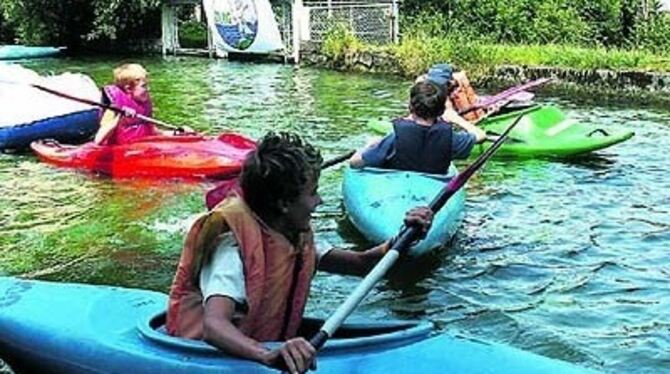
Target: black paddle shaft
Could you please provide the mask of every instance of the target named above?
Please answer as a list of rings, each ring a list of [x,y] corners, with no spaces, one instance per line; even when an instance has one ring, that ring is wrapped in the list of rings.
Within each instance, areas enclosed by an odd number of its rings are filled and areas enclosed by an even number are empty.
[[[345,161],[351,157],[355,152],[356,151],[352,150],[344,154],[325,161],[321,164],[321,169],[325,169],[335,165],[341,162]]]

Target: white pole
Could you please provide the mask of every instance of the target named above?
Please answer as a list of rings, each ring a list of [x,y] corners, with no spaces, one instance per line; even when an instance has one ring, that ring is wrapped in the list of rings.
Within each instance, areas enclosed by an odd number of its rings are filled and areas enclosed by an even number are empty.
[[[301,17],[303,13],[303,4],[302,0],[294,0],[293,5],[292,14],[293,44],[293,60],[295,64],[299,63],[300,56],[300,52],[301,30],[303,21]]]

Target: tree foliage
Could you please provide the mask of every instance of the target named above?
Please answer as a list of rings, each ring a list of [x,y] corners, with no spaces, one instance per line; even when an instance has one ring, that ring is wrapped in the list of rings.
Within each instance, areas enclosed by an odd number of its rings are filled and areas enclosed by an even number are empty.
[[[525,44],[559,43],[611,47],[649,47],[670,49],[670,37],[662,38],[663,32],[667,32],[667,14],[663,14],[658,11],[658,2],[637,0],[441,0],[407,0],[402,3],[403,30],[410,34],[420,32],[429,35],[458,35],[487,42]],[[643,5],[653,3],[649,12],[643,12]]]
[[[41,44],[64,45],[75,49],[81,45],[114,42],[124,43],[126,38],[140,38],[160,35],[160,0],[0,0],[0,8],[4,21],[0,26],[5,25],[21,43],[37,45]]]

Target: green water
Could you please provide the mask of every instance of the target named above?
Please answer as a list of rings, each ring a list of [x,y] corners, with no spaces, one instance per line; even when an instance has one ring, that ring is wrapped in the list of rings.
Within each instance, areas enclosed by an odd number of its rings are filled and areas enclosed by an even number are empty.
[[[584,106],[573,98],[539,97],[538,101],[556,104],[580,120],[614,129],[633,128],[637,134],[631,140],[588,158],[572,161],[492,161],[469,183],[465,221],[451,247],[401,271],[375,289],[355,314],[368,318],[419,318],[433,321],[443,331],[506,344],[611,372],[659,372],[670,369],[670,255],[667,251],[670,238],[670,182],[666,176],[670,115],[668,111],[595,104]],[[184,235],[194,217],[204,209],[203,193],[214,184],[178,181],[114,180],[46,166],[29,154],[0,156],[0,274],[52,280],[119,285],[167,291],[176,265]],[[256,138],[269,130],[293,130],[321,148],[326,160],[365,143],[367,120],[403,113],[409,82],[393,78],[348,74],[276,64],[240,63],[202,59],[139,59],[150,71],[156,118],[175,124],[185,124],[208,134],[232,129]],[[320,189],[325,201],[313,219],[319,241],[350,248],[365,248],[365,243],[346,220],[341,204],[340,187],[343,168],[339,166],[323,172]],[[318,274],[307,313],[326,317],[355,286],[358,278]],[[123,60],[65,59],[31,62],[28,66],[42,73],[72,71],[88,73],[101,85],[111,80],[111,69]]]

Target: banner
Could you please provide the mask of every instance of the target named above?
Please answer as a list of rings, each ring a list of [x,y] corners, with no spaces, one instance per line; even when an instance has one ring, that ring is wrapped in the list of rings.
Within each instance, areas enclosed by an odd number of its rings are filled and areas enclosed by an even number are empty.
[[[278,51],[284,48],[276,21],[269,0],[204,0],[203,4],[209,28],[213,38],[213,42],[218,55],[225,55],[225,52],[248,53],[268,53]]]

